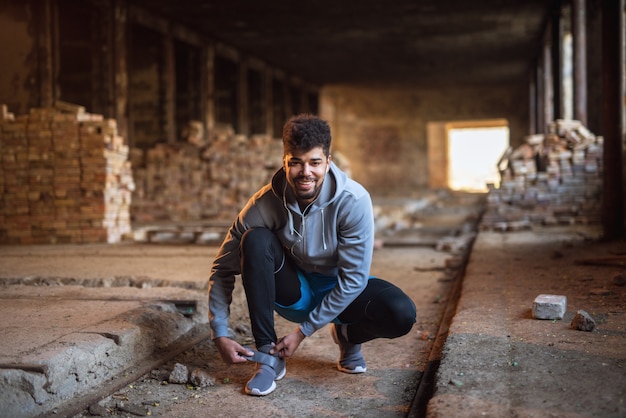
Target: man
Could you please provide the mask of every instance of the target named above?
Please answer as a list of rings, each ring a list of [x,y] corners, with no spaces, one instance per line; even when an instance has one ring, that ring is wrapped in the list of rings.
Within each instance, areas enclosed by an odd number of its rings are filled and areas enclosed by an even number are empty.
[[[252,196],[229,230],[212,266],[209,290],[209,313],[213,339],[224,361],[230,364],[251,360],[257,362],[255,373],[245,386],[245,393],[258,396],[267,395],[276,388],[275,382],[285,375],[285,358],[292,356],[305,338],[330,323],[332,335],[340,350],[338,370],[348,373],[364,373],[367,366],[361,352],[361,344],[376,338],[394,338],[407,334],[415,322],[416,312],[414,303],[397,287],[383,280],[369,276],[374,240],[374,224],[371,197],[361,185],[347,177],[331,160],[330,150],[331,140],[330,128],[326,122],[313,115],[299,115],[291,118],[283,127],[283,168],[276,172],[271,181]],[[257,351],[246,348],[228,337],[229,307],[237,273],[241,274]],[[274,312],[299,325],[291,332],[278,340],[274,327]]]

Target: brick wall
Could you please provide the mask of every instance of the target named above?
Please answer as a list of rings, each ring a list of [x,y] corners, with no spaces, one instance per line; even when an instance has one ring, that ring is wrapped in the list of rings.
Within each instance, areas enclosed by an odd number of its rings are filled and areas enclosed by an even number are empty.
[[[218,129],[213,132],[208,143],[159,144],[147,150],[135,149],[131,150],[131,157],[136,187],[131,210],[133,222],[144,223],[159,221],[195,221],[207,219],[222,221],[231,221],[253,193],[269,181],[274,173],[282,165],[282,141],[268,136],[253,136],[249,138],[241,135],[235,135],[230,129]]]
[[[118,242],[130,231],[130,218],[129,211],[132,191],[134,187],[128,149],[123,140],[117,133],[115,121],[93,114],[88,114],[80,106],[67,106],[63,109],[55,108],[33,108],[28,114],[15,116],[3,105],[0,117],[0,214],[0,244],[36,244]]]
[[[534,225],[585,224],[600,222],[602,205],[603,138],[592,133],[578,121],[566,120],[557,120],[550,124],[548,133],[528,136],[525,143],[514,149],[512,148],[503,156],[500,169],[501,183],[499,188],[493,188],[489,191],[487,210],[483,217],[481,228],[502,231],[528,229]]]

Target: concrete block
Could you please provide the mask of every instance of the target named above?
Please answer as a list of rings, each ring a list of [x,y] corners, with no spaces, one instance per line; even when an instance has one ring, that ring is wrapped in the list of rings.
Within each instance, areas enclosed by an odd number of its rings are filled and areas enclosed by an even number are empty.
[[[556,295],[540,294],[534,300],[532,308],[532,314],[534,319],[562,319],[565,313],[567,300],[566,296]]]

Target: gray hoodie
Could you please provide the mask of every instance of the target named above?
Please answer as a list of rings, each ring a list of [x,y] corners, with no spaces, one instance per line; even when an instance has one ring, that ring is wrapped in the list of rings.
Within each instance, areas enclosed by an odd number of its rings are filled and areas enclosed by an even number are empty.
[[[300,209],[283,169],[277,171],[270,182],[251,197],[230,228],[213,263],[209,286],[209,316],[213,338],[227,336],[228,320],[236,275],[240,274],[240,239],[246,230],[257,227],[264,227],[274,231],[285,249],[286,254],[290,255],[300,269],[306,273],[313,272],[338,277],[338,284],[309,315],[308,319],[299,326],[305,336],[311,335],[334,319],[360,294],[367,284],[372,257],[374,238],[374,224],[372,204],[369,193],[360,184],[349,178],[332,162],[327,174],[318,197],[303,213]]]

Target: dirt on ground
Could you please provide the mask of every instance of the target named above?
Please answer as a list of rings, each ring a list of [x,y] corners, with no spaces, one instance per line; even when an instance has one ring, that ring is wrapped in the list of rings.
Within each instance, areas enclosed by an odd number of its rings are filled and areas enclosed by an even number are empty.
[[[430,417],[514,416],[519,417],[626,417],[626,241],[603,242],[598,226],[575,226],[538,228],[509,234],[482,232],[475,243],[463,284],[463,292],[442,356],[442,365],[437,380],[437,393],[429,406],[434,412]],[[565,296],[567,308],[562,319],[535,319],[532,312],[533,301],[541,294]],[[586,331],[572,327],[572,320],[582,309],[595,322],[595,327]]]
[[[374,256],[371,274],[393,282],[405,291],[417,305],[417,322],[409,334],[400,338],[374,340],[363,345],[363,352],[367,362],[367,372],[359,376],[339,372],[336,367],[339,353],[327,326],[303,341],[295,355],[287,360],[287,373],[272,394],[262,397],[253,397],[243,394],[244,385],[254,372],[255,365],[251,363],[228,366],[222,361],[211,340],[207,339],[123,387],[76,417],[101,415],[123,417],[133,415],[176,417],[218,416],[225,417],[256,416],[296,417],[406,417],[413,405],[419,384],[427,367],[432,348],[440,329],[440,323],[449,301],[450,290],[459,280],[463,256],[467,253],[473,237],[472,226],[476,223],[480,200],[472,196],[469,203],[455,198],[447,203],[435,199],[441,207],[439,213],[423,212],[419,221],[411,220],[390,228],[381,236]],[[174,286],[184,284],[186,271],[189,278],[204,271],[197,266],[208,262],[198,255],[217,250],[194,246],[170,245],[166,243],[142,247],[143,257],[131,257],[137,250],[127,252],[131,259],[125,276],[135,280],[150,282],[150,277],[169,278]],[[231,327],[233,337],[245,345],[253,346],[243,289],[238,279],[231,310]],[[202,382],[172,383],[171,372],[182,365],[189,371],[204,376]],[[96,261],[108,258],[92,254],[84,258],[91,260],[90,270],[97,269],[113,277],[119,277],[119,273]],[[278,335],[286,334],[296,326],[275,315]],[[406,203],[393,201],[381,209],[383,215]],[[147,274],[142,273],[139,264],[148,263]],[[99,280],[85,271],[91,281]],[[167,265],[171,262],[174,266],[173,271]]]
[[[416,394],[424,388],[425,378],[441,360],[434,396],[428,406],[429,417],[621,417],[626,415],[626,246],[624,242],[601,242],[598,227],[552,227],[507,233],[480,231],[463,277],[458,276],[464,267],[463,247],[473,238],[471,226],[476,217],[476,199],[454,201],[467,209],[463,211],[439,198],[429,200],[417,217],[407,217],[396,225],[387,224],[374,255],[372,274],[390,280],[406,291],[417,305],[417,322],[408,335],[394,340],[376,340],[362,345],[368,369],[364,375],[349,375],[336,370],[338,351],[326,327],[305,340],[294,356],[287,360],[287,376],[277,383],[276,391],[265,397],[246,396],[242,389],[254,370],[254,363],[226,366],[208,337],[149,369],[137,379],[128,377],[115,391],[75,417],[103,416],[224,417],[257,416],[300,417],[423,417],[426,409],[415,411]],[[77,296],[99,294],[104,301],[114,287],[127,286],[129,299],[147,297],[142,290],[148,288],[161,299],[185,289],[205,301],[209,267],[218,247],[164,242],[153,244],[126,243],[114,246],[78,246],[16,247],[2,250],[2,277],[19,277],[23,285],[41,286],[53,293],[56,285],[72,286]],[[539,320],[532,318],[532,301],[539,293],[567,295],[567,312],[562,320]],[[232,306],[231,323],[233,337],[252,347],[244,293],[238,281]],[[598,325],[591,333],[572,329],[571,320],[580,309],[587,311]],[[177,365],[201,376],[202,380],[175,384],[170,375]],[[276,316],[278,335],[285,334],[296,326]],[[462,285],[462,298],[450,313],[451,291]],[[383,215],[397,209],[403,202],[390,202]],[[442,317],[455,315],[448,331]],[[198,326],[197,333],[208,332],[206,324]],[[399,209],[403,214],[410,213],[406,206]],[[138,376],[132,367],[128,375]]]
[[[394,340],[376,340],[362,345],[368,369],[364,375],[351,375],[339,372],[336,368],[338,349],[326,327],[304,341],[294,356],[287,360],[287,375],[277,385],[275,392],[264,397],[253,397],[243,394],[243,387],[254,371],[254,363],[227,366],[221,359],[212,341],[207,339],[119,390],[99,403],[102,408],[93,408],[78,416],[91,416],[100,413],[116,417],[124,417],[130,414],[175,417],[218,416],[228,417],[243,416],[315,417],[355,416],[364,417],[397,417],[406,416],[412,403],[439,326],[439,320],[446,305],[449,288],[455,281],[455,270],[446,267],[453,255],[432,248],[394,247],[375,250],[372,274],[388,279],[404,289],[415,302],[418,308],[417,324],[408,335]],[[253,346],[242,287],[238,281],[231,312],[231,325],[234,338],[246,345]],[[185,366],[189,372],[200,371],[206,376],[205,387],[191,383],[180,384],[170,383],[170,375],[177,364]],[[279,335],[287,333],[296,326],[276,316],[277,331]]]
[[[429,408],[431,417],[517,416],[523,417],[622,417],[625,411],[626,293],[624,259],[626,248],[624,242],[602,242],[597,227],[565,227],[506,233],[482,232],[475,245],[463,283],[463,293],[442,356],[445,365],[437,377],[437,390]],[[372,273],[396,283],[412,297],[418,307],[418,322],[408,336],[393,340],[377,340],[363,345],[369,371],[363,375],[349,375],[336,371],[337,349],[327,329],[323,329],[304,342],[294,357],[288,360],[286,377],[278,382],[276,392],[261,398],[246,396],[241,390],[255,369],[252,363],[227,367],[219,357],[211,341],[206,340],[99,402],[108,416],[123,417],[131,413],[172,417],[216,416],[343,417],[396,417],[415,416],[414,403],[421,379],[433,362],[431,349],[438,341],[440,321],[448,306],[446,302],[455,284],[459,255],[425,243],[428,233],[417,236],[404,232],[387,236],[389,245],[375,250]],[[537,320],[532,317],[532,300],[541,293],[567,296],[567,312],[562,320]],[[243,343],[252,345],[243,294],[239,285],[232,311],[233,334]],[[203,371],[209,376],[209,387],[169,383],[168,379],[176,364]],[[572,317],[582,308],[596,321],[596,328],[589,333],[571,328]],[[279,336],[295,326],[276,317]],[[81,416],[93,415],[86,410]]]

